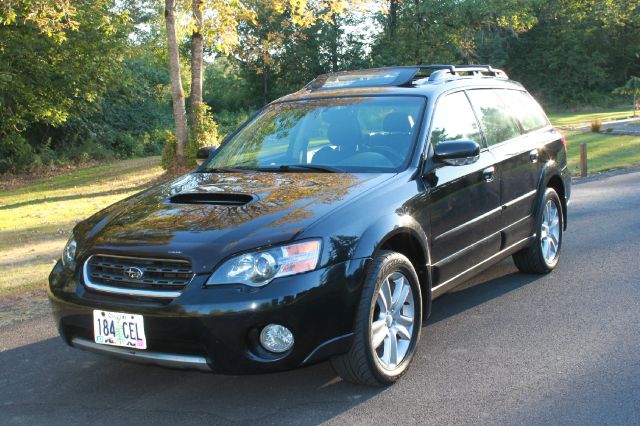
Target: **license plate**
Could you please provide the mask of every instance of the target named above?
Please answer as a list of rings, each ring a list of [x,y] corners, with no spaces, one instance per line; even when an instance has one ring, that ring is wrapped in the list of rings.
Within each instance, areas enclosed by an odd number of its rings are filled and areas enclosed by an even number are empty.
[[[140,349],[146,349],[146,339],[144,331],[144,323],[143,316],[134,314],[111,312],[99,310],[93,310],[94,324],[94,343]]]

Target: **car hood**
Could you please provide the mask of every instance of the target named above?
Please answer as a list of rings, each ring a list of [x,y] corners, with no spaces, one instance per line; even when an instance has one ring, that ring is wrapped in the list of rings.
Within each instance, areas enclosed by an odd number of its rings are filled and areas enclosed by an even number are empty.
[[[167,184],[153,188],[106,209],[79,225],[76,231],[86,250],[95,251],[138,253],[167,253],[189,257],[203,270],[210,269],[212,263],[239,251],[290,240],[325,214],[388,179],[391,174],[303,173],[282,173],[257,172],[253,173],[192,173]]]

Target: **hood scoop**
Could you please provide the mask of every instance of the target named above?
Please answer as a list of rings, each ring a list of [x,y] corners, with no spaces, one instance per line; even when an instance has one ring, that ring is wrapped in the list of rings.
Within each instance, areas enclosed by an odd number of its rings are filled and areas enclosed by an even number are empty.
[[[190,192],[185,193],[179,193],[171,197],[169,201],[174,204],[200,204],[224,206],[242,206],[254,200],[254,197],[248,194],[223,192],[214,193],[206,192]]]

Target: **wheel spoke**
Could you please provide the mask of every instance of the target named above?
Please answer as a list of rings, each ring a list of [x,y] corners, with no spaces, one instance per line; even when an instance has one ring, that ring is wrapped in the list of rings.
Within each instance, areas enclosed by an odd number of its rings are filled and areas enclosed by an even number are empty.
[[[389,347],[390,352],[389,357],[389,366],[394,366],[398,364],[398,343],[396,334],[392,332],[388,333],[390,345],[389,343]]]
[[[403,285],[400,291],[399,298],[394,301],[394,305],[393,314],[395,316],[401,310],[405,303],[411,291],[411,287],[408,283],[403,283]]]
[[[392,281],[393,279],[394,287],[392,297],[392,302],[391,307],[395,306],[400,296],[400,294],[404,285],[405,285],[405,281],[404,276],[400,275],[399,277],[394,279],[394,273],[391,277]]]
[[[548,237],[545,237],[542,241],[542,246],[543,256],[547,259],[548,259],[549,247],[549,241]]]
[[[550,222],[551,212],[551,204],[548,202],[547,201],[546,207],[545,222],[548,223]]]
[[[372,323],[372,346],[375,350],[381,345],[385,338],[388,334],[388,328],[387,328],[384,320],[379,320]]]
[[[407,340],[411,340],[411,334],[408,328],[402,325],[398,324],[394,325],[398,335],[398,336]]]
[[[559,224],[559,216],[557,208],[556,209],[554,205],[553,212],[553,216],[550,221],[550,226],[553,227]]]
[[[410,317],[402,315],[399,315],[396,320],[396,324],[407,328],[413,325],[414,320]]]
[[[389,296],[389,291],[385,291],[385,288],[389,290],[389,285],[388,280],[385,280],[382,285],[378,293],[376,302],[379,308],[381,313],[388,311],[391,301],[390,294]]]
[[[389,310],[393,301],[392,296],[389,279],[387,278],[382,284],[379,293],[383,300],[385,311]]]

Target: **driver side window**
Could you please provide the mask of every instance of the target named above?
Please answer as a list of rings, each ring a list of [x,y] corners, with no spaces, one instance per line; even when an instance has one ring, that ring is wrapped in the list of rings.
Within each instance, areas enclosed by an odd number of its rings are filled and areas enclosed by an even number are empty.
[[[473,140],[482,146],[482,140],[479,125],[469,102],[464,92],[458,92],[447,95],[438,101],[436,105],[434,118],[432,124],[430,139],[431,143],[434,148],[439,143],[446,140],[461,140],[459,139]]]

